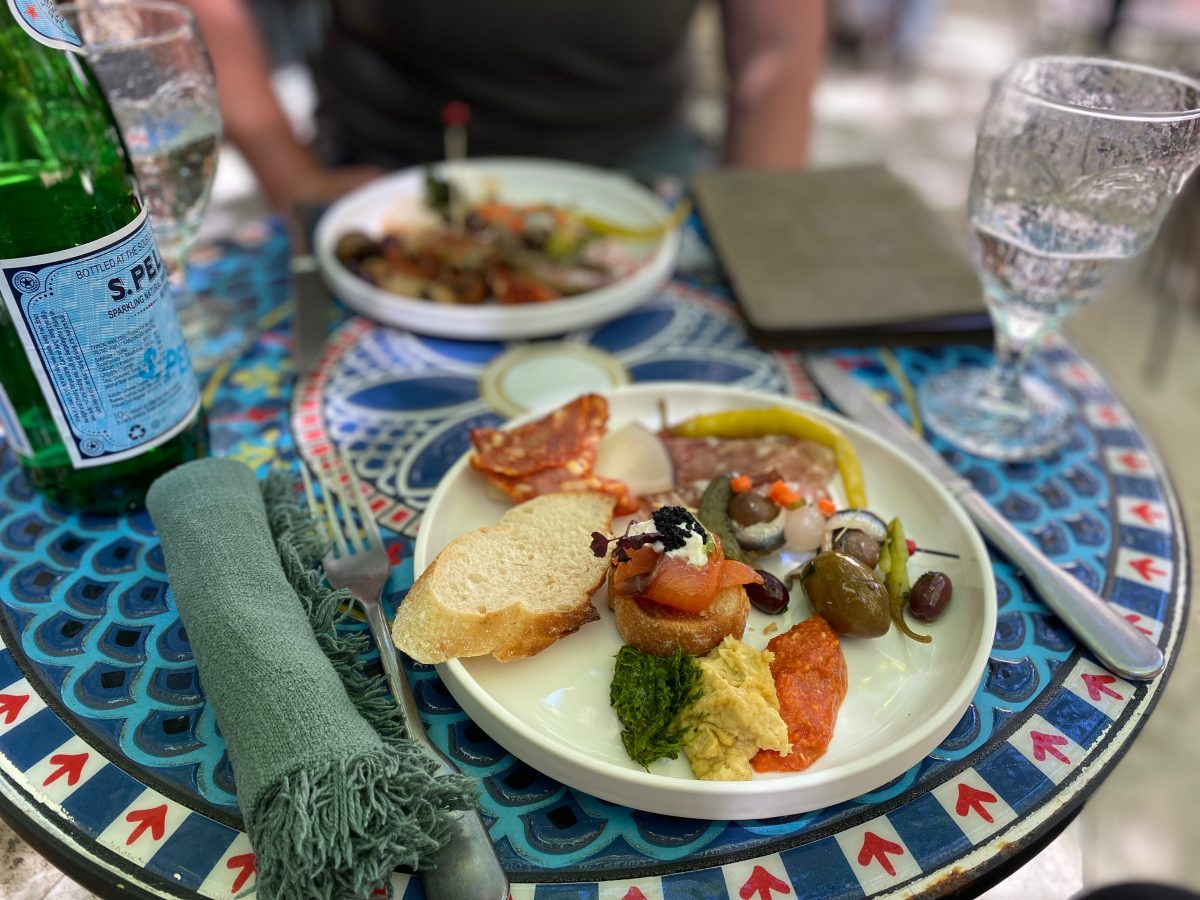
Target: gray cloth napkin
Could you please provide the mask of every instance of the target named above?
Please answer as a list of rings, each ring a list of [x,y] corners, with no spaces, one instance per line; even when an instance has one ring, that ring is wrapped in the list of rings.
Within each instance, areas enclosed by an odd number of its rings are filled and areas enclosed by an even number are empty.
[[[146,503],[159,532],[176,606],[189,635],[204,691],[227,743],[245,823],[257,860],[260,898],[360,898],[387,881],[398,864],[417,868],[446,840],[446,811],[470,806],[470,782],[462,776],[437,776],[429,756],[404,738],[382,679],[366,677],[354,664],[354,656],[365,647],[365,635],[340,635],[335,626],[346,593],[326,590],[314,566],[321,552],[304,511],[295,500],[294,480],[284,476],[269,478],[262,491],[252,472],[238,461],[209,459],[184,464],[155,481]]]

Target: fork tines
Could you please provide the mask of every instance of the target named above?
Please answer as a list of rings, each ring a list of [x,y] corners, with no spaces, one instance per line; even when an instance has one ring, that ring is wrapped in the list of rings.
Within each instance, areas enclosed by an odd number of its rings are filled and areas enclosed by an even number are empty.
[[[346,556],[382,545],[382,540],[376,523],[364,495],[364,489],[343,449],[338,447],[336,465],[327,467],[326,471],[332,470],[328,479],[318,476],[322,494],[322,503],[317,500],[307,465],[302,460],[300,467],[307,503],[314,519],[321,523],[339,555]],[[323,514],[318,510],[323,507]]]

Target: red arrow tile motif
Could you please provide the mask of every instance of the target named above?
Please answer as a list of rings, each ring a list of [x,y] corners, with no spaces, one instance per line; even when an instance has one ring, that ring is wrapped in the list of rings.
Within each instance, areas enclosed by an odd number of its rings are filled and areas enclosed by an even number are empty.
[[[636,885],[631,887],[622,898],[622,900],[648,900],[645,894]]]
[[[998,799],[994,793],[977,789],[965,783],[958,783],[958,798],[955,809],[956,813],[961,817],[965,817],[973,810],[986,822],[990,824],[994,822],[992,815],[985,807],[984,803],[995,803]]]
[[[1090,371],[1085,367],[1079,364],[1073,364],[1065,370],[1065,375],[1077,384],[1085,385],[1091,382],[1092,378]]]
[[[1130,561],[1129,566],[1135,570],[1146,583],[1153,581],[1154,576],[1166,576],[1168,573],[1164,570],[1159,569],[1155,567],[1155,562],[1152,558],[1144,557],[1139,559]]]
[[[747,881],[743,884],[739,891],[739,896],[744,900],[749,900],[757,894],[759,900],[771,900],[773,891],[777,891],[783,894],[791,894],[791,887],[761,866],[756,865]]]
[[[89,753],[80,753],[78,754],[57,754],[50,757],[50,764],[57,767],[43,782],[42,786],[47,787],[66,774],[68,786],[74,786],[80,779],[85,765],[89,757]]]
[[[30,698],[29,694],[23,695],[0,694],[0,716],[3,716],[3,725],[10,725],[15,722],[21,711]]]
[[[136,823],[126,841],[126,846],[131,845],[136,841],[148,830],[155,841],[161,840],[165,832],[166,816],[168,809],[166,803],[144,810],[134,810],[126,815],[126,822]]]
[[[896,876],[896,869],[889,858],[889,854],[903,855],[904,851],[902,846],[869,831],[865,834],[862,847],[858,855],[857,860],[860,866],[867,866],[874,859],[878,860],[883,869],[891,876]]]
[[[1124,700],[1123,696],[1107,686],[1116,682],[1116,676],[1104,674],[1081,673],[1081,677],[1087,688],[1091,700],[1099,701],[1102,694],[1117,700]]]
[[[1156,509],[1152,508],[1148,502],[1144,501],[1140,503],[1129,507],[1129,511],[1136,516],[1149,525],[1153,525],[1156,520],[1166,518],[1164,513]]]
[[[226,861],[226,867],[231,870],[240,870],[231,887],[231,892],[235,894],[242,888],[252,875],[257,873],[256,856],[253,852],[231,857]]]
[[[1044,761],[1048,754],[1064,764],[1069,764],[1070,760],[1057,748],[1068,743],[1067,738],[1057,735],[1047,734],[1031,730],[1030,735],[1032,741],[1034,758],[1039,762]]]
[[[1144,467],[1144,462],[1140,456],[1132,452],[1127,452],[1117,456],[1116,459],[1125,466],[1131,470],[1137,471]]]
[[[1132,624],[1140,631],[1147,635],[1152,636],[1153,634],[1153,630],[1137,624],[1142,620],[1142,616],[1138,614],[1127,614],[1124,618]]]

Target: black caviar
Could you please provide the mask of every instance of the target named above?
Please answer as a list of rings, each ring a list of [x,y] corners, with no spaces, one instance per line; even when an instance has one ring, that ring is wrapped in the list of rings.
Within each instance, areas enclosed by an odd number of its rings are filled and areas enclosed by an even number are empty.
[[[708,534],[698,520],[682,506],[664,506],[655,511],[652,516],[665,552],[675,550],[684,547],[691,533],[698,534],[702,542],[707,543]]]

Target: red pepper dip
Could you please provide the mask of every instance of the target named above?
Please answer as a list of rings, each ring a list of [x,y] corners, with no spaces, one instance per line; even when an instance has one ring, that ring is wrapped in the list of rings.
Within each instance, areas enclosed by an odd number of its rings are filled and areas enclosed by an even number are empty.
[[[781,716],[787,725],[792,752],[785,756],[773,750],[760,750],[752,760],[753,769],[760,772],[800,771],[806,769],[824,753],[832,737],[838,712],[847,690],[847,668],[837,635],[822,617],[813,616],[772,639],[766,647],[775,655],[770,667],[780,705]]]

